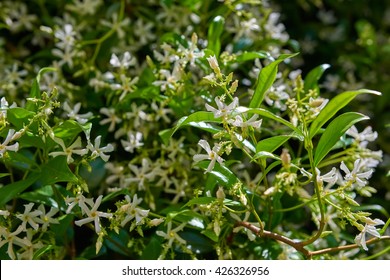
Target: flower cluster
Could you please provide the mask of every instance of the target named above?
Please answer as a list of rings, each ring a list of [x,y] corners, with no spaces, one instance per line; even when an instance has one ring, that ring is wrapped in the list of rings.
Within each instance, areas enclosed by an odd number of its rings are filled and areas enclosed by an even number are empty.
[[[301,252],[300,258],[312,258],[334,243],[323,236],[330,235],[341,244],[353,239],[348,234],[356,235],[354,248],[361,247],[366,250],[381,239],[388,239],[385,230],[389,224],[362,211],[366,202],[377,190],[369,180],[384,158],[382,150],[373,150],[378,135],[371,126],[361,130],[359,122],[369,118],[359,113],[339,113],[355,96],[378,93],[370,90],[348,91],[332,97],[321,92],[330,82],[318,83],[328,65],[321,65],[305,75],[296,66],[296,53],[280,14],[266,1],[158,1],[122,0],[110,2],[100,0],[42,1],[34,7],[23,2],[6,0],[0,3],[0,217],[0,259],[68,259],[119,256],[144,259],[206,258],[235,259],[296,257],[275,239]],[[331,23],[333,17],[321,13],[321,20]],[[348,250],[347,245],[336,250]]]

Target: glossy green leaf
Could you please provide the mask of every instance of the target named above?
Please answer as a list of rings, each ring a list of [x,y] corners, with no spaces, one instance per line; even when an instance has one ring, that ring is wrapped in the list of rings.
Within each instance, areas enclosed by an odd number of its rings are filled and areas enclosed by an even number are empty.
[[[72,172],[67,164],[66,157],[64,156],[58,156],[51,159],[46,164],[42,166],[40,172],[36,173],[39,174],[39,183],[44,186],[45,185],[49,185],[54,184],[58,182],[70,182],[77,183],[78,179]]]
[[[239,180],[235,175],[229,168],[224,165],[220,165],[219,163],[216,163],[213,169],[209,174],[217,180],[219,184],[225,187],[229,188],[236,184]],[[203,169],[206,170],[210,162],[210,161],[206,160],[196,164],[199,166]]]
[[[360,121],[368,119],[368,117],[362,114],[353,112],[349,112],[341,115],[334,119],[328,126],[325,130],[318,143],[317,147],[315,151],[314,162],[315,166],[317,166],[339,140],[340,138],[351,126]]]
[[[353,211],[377,211],[384,215],[385,217],[389,218],[390,216],[389,212],[382,206],[377,204],[373,204],[371,205],[365,205],[353,207],[352,208]]]
[[[289,139],[293,136],[291,135],[277,135],[279,136],[274,136],[260,141],[258,142],[256,148],[256,152],[259,152],[264,151],[272,153],[273,152],[282,145]]]
[[[49,251],[57,249],[56,248],[56,246],[52,245],[46,245],[40,248],[36,251],[34,252],[33,257],[32,259],[34,260],[38,260],[43,256]]]
[[[216,16],[212,21],[208,30],[208,49],[212,50],[214,53],[216,57],[218,57],[220,52],[221,46],[221,35],[223,31],[224,27],[225,19],[221,16]]]
[[[21,180],[14,183],[9,184],[1,188],[0,189],[0,207],[3,207],[6,203],[15,198],[19,196],[20,192],[21,193],[31,186],[39,177],[39,175],[35,173],[33,173],[24,180]]]
[[[317,133],[327,121],[331,119],[338,111],[344,107],[358,95],[360,94],[367,93],[378,95],[381,95],[381,93],[377,91],[366,89],[362,89],[360,90],[343,92],[332,99],[329,102],[321,111],[317,117],[312,123],[310,127],[310,138],[314,137]]]
[[[220,118],[215,118],[213,113],[211,112],[200,111],[192,114],[188,116],[182,117],[174,127],[170,129],[164,130],[159,132],[159,136],[160,136],[164,144],[168,144],[169,140],[176,131],[182,127],[189,125],[192,123],[213,122],[219,123],[221,122]],[[198,127],[202,128],[202,125],[198,125]],[[192,125],[197,126],[196,123]],[[205,126],[205,127],[210,128],[209,126]]]
[[[320,65],[310,71],[305,78],[304,83],[304,90],[306,93],[311,89],[318,89],[318,80],[322,77],[323,73],[331,66],[328,64],[324,64]]]
[[[260,116],[268,118],[276,121],[280,123],[285,125],[290,128],[296,133],[296,137],[300,140],[303,141],[303,134],[300,129],[296,127],[290,122],[278,116],[267,110],[259,108],[254,108],[238,107],[236,110],[237,113],[242,113],[246,112],[252,114],[257,114]]]
[[[265,58],[273,60],[272,56],[267,52],[263,51],[251,52],[248,52],[246,51],[236,56],[236,60],[234,60],[234,63],[241,62],[243,62],[253,60],[258,58],[259,59],[265,59]]]
[[[54,192],[52,186],[48,185],[31,192],[25,192],[20,195],[20,198],[24,199],[24,200],[36,203],[43,204],[44,204],[51,207],[59,208],[59,206],[57,202],[54,198]]]
[[[25,125],[29,124],[35,113],[25,109],[17,107],[18,108],[11,108],[7,110],[7,121],[11,123],[16,129],[22,129]]]
[[[69,138],[74,139],[76,138],[79,133],[83,131],[83,130],[79,123],[73,120],[66,120],[54,129],[54,133],[56,137],[63,139]]]
[[[152,237],[149,242],[146,246],[142,252],[141,259],[144,260],[157,260],[160,255],[162,250],[161,241],[157,238],[153,236]]]
[[[278,65],[285,60],[292,57],[296,56],[298,54],[285,54],[280,56],[278,59],[272,62],[261,70],[258,77],[256,87],[249,106],[251,108],[259,108],[264,98],[265,94],[275,81],[278,70]]]

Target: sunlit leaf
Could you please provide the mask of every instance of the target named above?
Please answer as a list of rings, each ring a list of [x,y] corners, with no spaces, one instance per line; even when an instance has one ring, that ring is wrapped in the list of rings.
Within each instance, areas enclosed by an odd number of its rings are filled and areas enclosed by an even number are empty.
[[[214,53],[216,57],[218,57],[220,52],[221,46],[221,35],[223,31],[224,27],[225,19],[221,16],[216,16],[212,21],[209,27],[208,32],[208,49],[212,50]]]
[[[349,112],[341,115],[334,119],[328,126],[325,130],[319,141],[319,142],[315,151],[314,163],[316,167],[320,162],[328,153],[339,140],[340,138],[351,126],[360,121],[368,119],[368,117],[362,114],[353,112]]]
[[[327,121],[331,119],[338,111],[344,107],[358,95],[360,94],[367,93],[378,95],[381,95],[381,93],[377,91],[366,89],[360,89],[362,90],[350,91],[344,92],[331,99],[327,105],[322,109],[320,113],[312,123],[310,127],[310,138],[314,137],[317,133]]]
[[[283,54],[279,58],[263,68],[260,72],[257,81],[255,91],[252,97],[251,101],[249,105],[250,108],[259,108],[264,98],[265,94],[275,81],[278,70],[278,65],[285,60],[292,57],[296,56],[298,54]]]
[[[311,88],[313,90],[318,89],[318,83],[317,85],[318,80],[322,77],[323,73],[331,66],[328,64],[324,64],[320,65],[310,71],[305,78],[304,83],[304,90],[306,94]]]

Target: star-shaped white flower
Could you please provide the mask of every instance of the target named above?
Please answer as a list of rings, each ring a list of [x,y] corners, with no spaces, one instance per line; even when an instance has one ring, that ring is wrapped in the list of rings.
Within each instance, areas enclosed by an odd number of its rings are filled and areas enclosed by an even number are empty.
[[[92,208],[90,209],[86,208],[85,211],[88,217],[80,220],[76,221],[75,222],[76,225],[81,226],[87,223],[94,222],[95,230],[97,234],[101,232],[100,219],[100,217],[108,218],[112,218],[112,214],[103,212],[97,210],[101,203],[101,201],[103,197],[101,194],[96,200]]]
[[[366,233],[370,234],[378,238],[380,238],[380,234],[376,228],[375,229],[376,226],[385,224],[382,220],[378,219],[375,219],[373,220],[369,218],[367,218],[366,224],[364,228],[355,238],[355,240],[356,244],[362,247],[363,247],[363,249],[367,251],[368,249],[366,243]]]
[[[172,222],[170,221],[167,226],[167,232],[159,231],[156,232],[156,234],[168,240],[168,246],[171,247],[173,242],[176,241],[182,244],[186,244],[186,241],[182,238],[181,238],[177,232],[182,230],[185,227],[186,223],[183,223],[174,229],[172,229]]]
[[[217,118],[222,117],[220,118],[227,119],[234,109],[236,109],[238,106],[239,101],[237,97],[234,97],[232,102],[228,105],[222,102],[219,97],[216,97],[215,100],[216,103],[218,108],[217,109],[213,107],[208,104],[205,105],[207,111],[210,111],[214,113],[214,117]]]
[[[193,161],[194,159],[195,163],[199,162],[203,160],[210,160],[210,162],[207,169],[206,169],[205,173],[209,172],[214,168],[215,164],[218,161],[221,165],[223,162],[223,158],[217,154],[219,153],[220,147],[219,145],[215,145],[211,150],[209,143],[205,140],[201,139],[198,143],[198,145],[202,147],[205,150],[207,154],[197,154],[193,156]]]

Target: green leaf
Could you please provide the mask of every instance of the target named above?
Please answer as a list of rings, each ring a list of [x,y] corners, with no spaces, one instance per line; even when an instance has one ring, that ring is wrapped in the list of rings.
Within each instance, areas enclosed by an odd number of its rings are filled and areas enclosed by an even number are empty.
[[[314,137],[324,124],[335,115],[338,111],[344,107],[358,95],[360,94],[367,93],[378,95],[381,95],[381,93],[377,91],[366,89],[362,89],[360,90],[343,92],[332,99],[329,102],[323,109],[317,117],[312,123],[310,127],[310,138]]]
[[[35,79],[34,80],[30,91],[29,98],[38,99],[42,98],[41,97],[40,89],[39,84],[41,76],[42,75],[47,72],[54,71],[56,71],[56,68],[48,67],[43,67],[38,73]],[[36,111],[37,107],[38,107],[36,103],[30,100],[28,100],[26,105],[26,109],[32,111]]]
[[[25,125],[29,124],[30,121],[33,117],[35,113],[30,111],[23,108],[11,108],[7,110],[7,121],[11,123],[17,130],[22,129]]]
[[[83,130],[80,124],[77,122],[73,120],[67,120],[63,122],[58,126],[54,129],[54,133],[56,137],[63,139],[68,139],[66,138],[75,139],[79,133],[83,131]]]
[[[382,206],[377,204],[372,204],[374,205],[365,205],[353,207],[352,208],[353,211],[377,211],[384,215],[385,217],[389,218],[390,216],[388,211]]]
[[[218,57],[220,52],[221,46],[221,35],[223,31],[224,27],[225,19],[221,16],[216,16],[212,21],[208,30],[208,49],[212,50],[214,53],[216,57]]]
[[[28,201],[46,205],[52,207],[59,208],[59,206],[57,202],[54,198],[55,197],[54,192],[52,186],[48,185],[47,185],[31,192],[26,192],[21,194],[20,197],[21,198]]]
[[[35,252],[34,251],[33,258],[31,259],[35,260],[38,260],[46,253],[51,250],[55,250],[56,248],[56,246],[52,245],[47,245],[45,246],[44,246],[39,249]]]
[[[220,118],[215,118],[213,113],[211,112],[200,111],[192,114],[188,116],[182,117],[178,122],[175,127],[165,130],[159,132],[159,136],[160,136],[164,144],[167,145],[169,141],[169,140],[176,131],[180,128],[187,125],[190,125],[190,123],[199,123],[207,121],[208,122],[215,122],[219,123],[221,122]]]
[[[349,112],[341,115],[334,119],[328,126],[325,130],[319,141],[315,152],[314,161],[315,166],[317,166],[339,140],[342,135],[353,125],[358,122],[364,120],[369,119],[368,117],[362,114],[353,112]]]
[[[42,186],[54,184],[60,182],[70,182],[77,183],[78,179],[72,172],[69,168],[67,164],[66,157],[64,156],[58,156],[48,161],[43,167],[42,165],[40,172],[36,172],[39,174],[39,182]]]
[[[278,135],[280,136],[275,136],[259,141],[256,147],[256,152],[259,152],[264,151],[272,153],[273,152],[282,145],[289,139],[293,136],[291,135]]]
[[[297,53],[293,54],[284,54],[279,56],[279,58],[263,68],[260,72],[257,80],[257,84],[253,96],[249,105],[250,108],[259,108],[264,98],[265,94],[275,81],[278,70],[278,65],[286,59],[293,57],[297,55]]]
[[[212,171],[209,172],[210,176],[212,176],[217,180],[219,184],[225,187],[230,188],[240,181],[239,180],[231,170],[224,165],[220,165],[219,163],[216,163]],[[196,165],[200,166],[202,169],[206,170],[210,162],[210,161],[206,160],[201,162]]]
[[[234,59],[234,63],[239,62],[243,62],[256,59],[256,58],[263,59],[267,58],[273,60],[272,56],[267,52],[263,51],[253,52],[248,52],[246,51],[241,54],[237,55],[235,61]]]
[[[312,90],[317,89],[318,91],[318,85],[317,83],[320,78],[321,78],[323,74],[330,66],[329,64],[324,64],[320,65],[310,71],[305,78],[304,83],[304,91],[307,93],[311,88]]]
[[[0,178],[6,177],[10,175],[10,173],[0,173]]]
[[[199,198],[194,198],[187,202],[183,207],[188,207],[194,205],[209,204],[217,199],[214,197],[197,197]]]
[[[292,129],[296,133],[296,137],[302,142],[304,138],[303,134],[300,129],[294,126],[293,124],[286,120],[278,116],[267,110],[259,108],[253,108],[239,107],[234,110],[238,113],[242,113],[246,112],[259,115],[276,121],[285,125]]]
[[[144,260],[156,260],[160,255],[162,250],[161,241],[157,238],[153,236],[148,244],[144,249],[142,252],[141,259]]]
[[[3,207],[6,203],[15,198],[21,193],[32,185],[39,178],[39,174],[33,173],[24,180],[18,181],[14,183],[9,184],[1,188],[0,189],[0,207]]]

